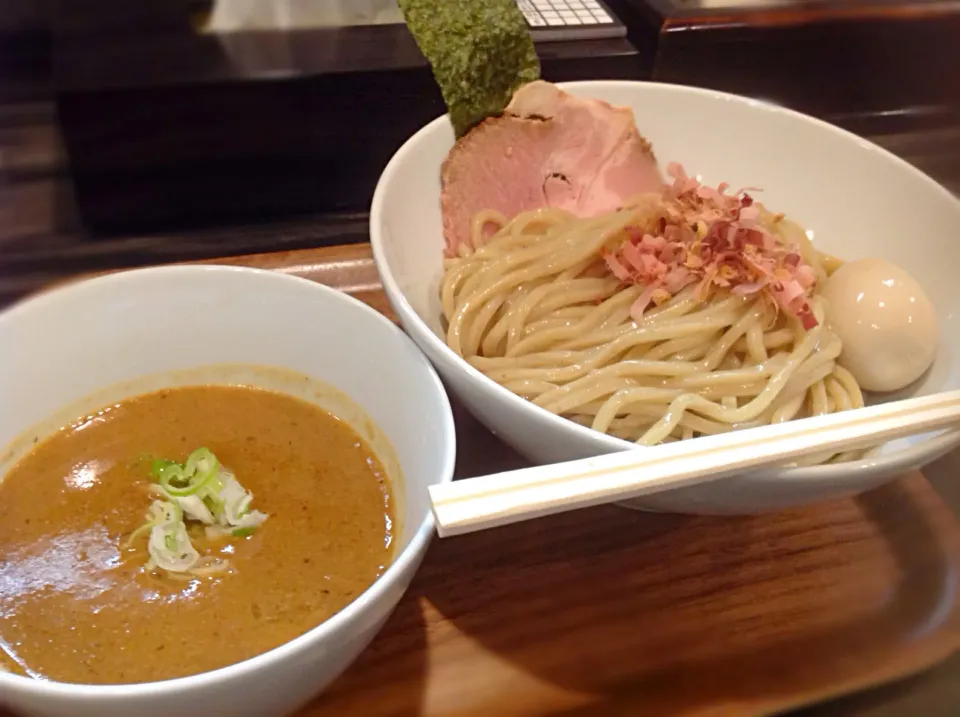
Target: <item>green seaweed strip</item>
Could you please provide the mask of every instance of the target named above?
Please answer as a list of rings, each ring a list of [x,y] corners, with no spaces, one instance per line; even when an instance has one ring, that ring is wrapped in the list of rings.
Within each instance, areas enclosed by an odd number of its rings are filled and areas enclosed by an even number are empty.
[[[488,117],[501,115],[517,88],[540,78],[540,64],[523,16],[514,0],[398,0],[406,22],[420,49],[430,63],[448,109],[457,138]]]

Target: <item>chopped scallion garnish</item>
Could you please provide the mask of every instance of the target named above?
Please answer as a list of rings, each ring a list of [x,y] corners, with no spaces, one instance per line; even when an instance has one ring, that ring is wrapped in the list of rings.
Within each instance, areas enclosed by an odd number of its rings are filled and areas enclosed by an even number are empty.
[[[242,486],[233,473],[225,469],[209,449],[199,448],[191,453],[183,465],[167,460],[152,460],[151,475],[156,482],[149,491],[157,497],[148,510],[146,523],[131,534],[129,544],[149,533],[148,548],[150,558],[147,564],[148,570],[158,567],[172,573],[211,574],[226,569],[226,561],[202,558],[191,543],[185,521],[189,519],[205,525],[207,536],[220,535],[243,537],[251,535],[269,516],[257,510],[251,510],[253,495]]]
[[[162,488],[171,496],[180,497],[195,495],[216,480],[219,468],[219,462],[211,451],[206,448],[200,448],[192,452],[183,466],[171,461],[155,460],[151,472]]]

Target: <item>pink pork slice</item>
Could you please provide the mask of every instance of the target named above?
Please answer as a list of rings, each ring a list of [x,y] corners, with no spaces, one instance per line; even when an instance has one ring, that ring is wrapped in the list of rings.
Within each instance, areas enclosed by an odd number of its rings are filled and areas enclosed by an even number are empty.
[[[453,254],[461,243],[469,242],[472,218],[480,211],[492,208],[510,219],[523,211],[554,206],[586,218],[617,209],[628,197],[661,189],[662,181],[650,143],[637,130],[632,111],[597,100],[575,97],[544,81],[535,81],[517,91],[502,116],[485,120],[458,141],[442,165],[442,207],[444,231],[448,252]]]

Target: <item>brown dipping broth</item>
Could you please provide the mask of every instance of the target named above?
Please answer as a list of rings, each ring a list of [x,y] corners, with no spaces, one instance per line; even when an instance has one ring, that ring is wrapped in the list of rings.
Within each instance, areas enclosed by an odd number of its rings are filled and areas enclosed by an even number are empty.
[[[0,483],[0,665],[21,674],[64,682],[102,684],[147,682],[186,676],[236,663],[281,645],[333,616],[373,583],[391,562],[394,512],[390,482],[372,450],[348,425],[316,406],[284,394],[247,387],[203,386],[165,390],[133,398],[76,421],[39,445],[17,463]],[[145,536],[128,549],[127,537],[144,522],[150,502],[147,455],[182,461],[199,446],[207,446],[254,496],[252,507],[270,515],[251,537],[210,540],[191,529],[192,542],[200,554],[229,559],[231,572],[214,577],[186,578],[144,571],[148,557]]]

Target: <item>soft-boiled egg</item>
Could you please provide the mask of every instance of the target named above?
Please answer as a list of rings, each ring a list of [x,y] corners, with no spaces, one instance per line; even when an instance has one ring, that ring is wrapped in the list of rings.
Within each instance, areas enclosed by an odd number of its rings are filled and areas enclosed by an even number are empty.
[[[933,305],[916,280],[901,268],[884,259],[870,258],[850,262],[837,269],[826,282],[823,295],[827,302],[827,323],[842,341],[842,352],[838,360],[854,377],[862,388],[869,391],[887,392],[901,389],[919,378],[933,362],[939,344],[939,322]]]

